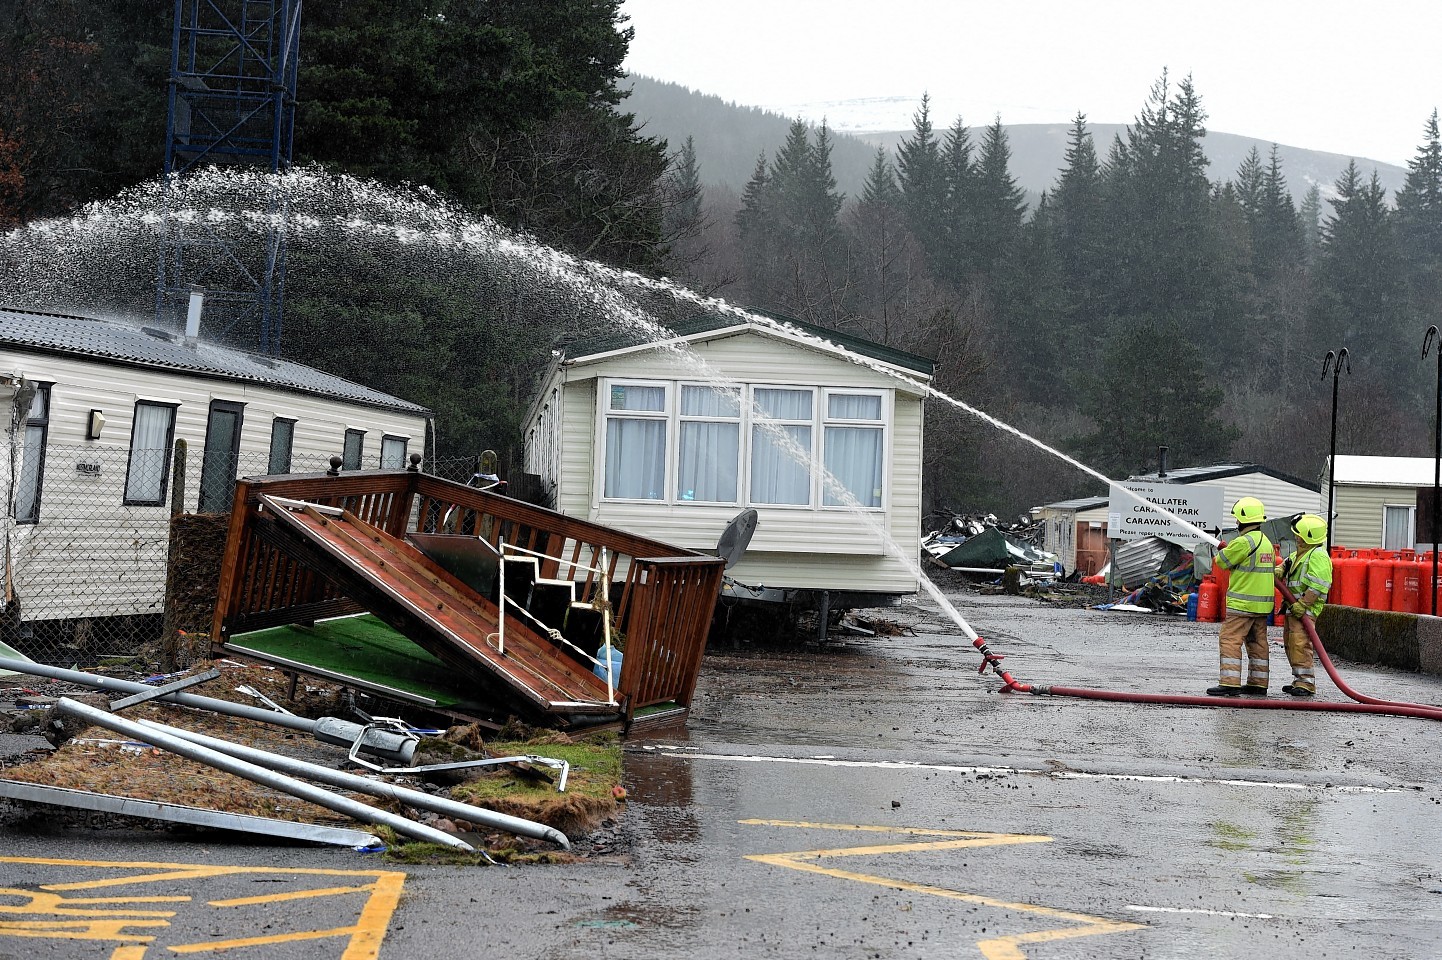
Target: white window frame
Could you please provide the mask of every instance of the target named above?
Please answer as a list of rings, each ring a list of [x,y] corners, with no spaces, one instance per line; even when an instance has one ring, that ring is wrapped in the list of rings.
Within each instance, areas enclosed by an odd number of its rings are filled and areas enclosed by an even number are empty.
[[[819,474],[813,466],[808,465],[808,502],[804,504],[761,502],[755,500],[751,482],[754,459],[754,431],[759,428],[755,415],[759,408],[754,395],[757,390],[808,392],[812,394],[811,415],[810,421],[769,419],[780,426],[805,425],[810,427],[810,448],[808,455],[812,465],[819,465],[818,415],[821,387],[790,383],[749,383],[745,385],[747,401],[743,418],[745,437],[745,468],[744,473],[746,504],[750,507],[773,509],[816,510],[818,503]]]
[[[676,502],[672,493],[675,483],[674,463],[677,434],[675,419],[678,389],[675,381],[630,378],[603,378],[599,385],[596,448],[596,458],[599,468],[596,472],[596,499],[605,503],[670,504]],[[657,498],[610,497],[606,495],[606,477],[607,445],[609,425],[612,419],[659,420],[665,424],[665,449],[663,455],[662,497]],[[623,410],[614,412],[609,404],[612,386],[632,386],[664,389],[663,407],[661,411]]]
[[[409,452],[409,437],[399,435],[383,434],[381,440],[378,465],[382,469],[405,469],[408,464],[407,459]],[[400,444],[400,458],[398,463],[393,466],[388,466],[386,462],[388,446],[392,447],[396,444]]]
[[[132,411],[131,433],[126,475],[122,492],[122,503],[126,506],[152,507],[165,505],[169,489],[170,469],[177,426],[179,403],[138,397]],[[141,407],[170,411],[166,438],[160,450],[158,490],[154,498],[132,496],[132,478],[135,473],[136,438],[135,427]]]
[[[669,502],[679,504],[737,506],[745,495],[747,477],[743,474],[742,467],[746,445],[746,430],[748,407],[746,386],[741,384],[722,386],[727,391],[734,390],[738,414],[734,417],[683,414],[681,399],[684,390],[689,387],[709,391],[717,390],[716,386],[705,382],[679,381],[676,386],[675,414],[672,426],[668,431],[668,451],[674,464],[673,480],[667,488],[672,498]],[[730,500],[703,500],[682,498],[680,490],[681,428],[684,423],[734,423],[737,427],[737,455],[734,471],[736,497]]]
[[[1416,542],[1416,504],[1398,504],[1384,503],[1382,507],[1381,533],[1380,544],[1382,549],[1389,550],[1414,549]],[[1408,514],[1408,520],[1407,543],[1399,546],[1388,546],[1386,541],[1387,531],[1387,515],[1389,510],[1406,510]]]
[[[885,388],[834,387],[788,382],[750,381],[733,385],[740,390],[740,437],[737,470],[737,500],[728,502],[681,499],[678,488],[680,477],[680,435],[682,422],[738,422],[730,418],[680,414],[682,387],[712,388],[712,384],[690,380],[663,380],[628,377],[598,377],[594,431],[595,469],[593,481],[593,504],[633,504],[710,507],[743,505],[771,510],[798,510],[833,513],[853,510],[846,504],[825,504],[825,486],[821,473],[825,463],[824,441],[826,426],[858,426],[878,429],[881,434],[881,494],[878,506],[862,505],[861,510],[882,516],[889,512],[890,484],[893,457],[895,393]],[[812,397],[810,420],[780,420],[778,424],[810,426],[811,442],[808,455],[815,468],[808,467],[808,502],[793,504],[764,503],[754,500],[751,477],[757,421],[756,390],[808,391]],[[666,424],[663,497],[657,499],[606,496],[606,451],[610,419],[660,420]],[[665,396],[662,411],[611,411],[610,396],[613,385],[662,388]],[[874,396],[880,400],[881,414],[879,421],[828,417],[830,396]]]
[[[889,499],[889,480],[891,464],[891,445],[887,439],[892,435],[891,412],[887,391],[879,389],[853,388],[822,388],[821,406],[817,410],[818,433],[817,442],[820,451],[817,457],[818,466],[824,470],[826,461],[825,436],[827,426],[872,428],[880,432],[880,495],[878,505],[860,504],[860,509],[873,513],[885,513]],[[829,417],[829,399],[833,396],[860,396],[873,397],[879,399],[880,417],[874,420]],[[846,504],[827,504],[825,484],[818,471],[816,480],[818,487],[816,502],[823,511],[850,511],[854,508]]]
[[[36,391],[20,428],[23,457],[15,482],[16,491],[15,516],[17,524],[34,524],[39,523],[44,490],[45,454],[48,446],[53,400],[53,382],[36,383]],[[40,416],[32,416],[36,401],[43,399],[43,410]],[[38,429],[38,442],[31,444],[32,429]],[[33,478],[33,488],[28,484],[27,477]],[[22,493],[28,501],[22,499]]]

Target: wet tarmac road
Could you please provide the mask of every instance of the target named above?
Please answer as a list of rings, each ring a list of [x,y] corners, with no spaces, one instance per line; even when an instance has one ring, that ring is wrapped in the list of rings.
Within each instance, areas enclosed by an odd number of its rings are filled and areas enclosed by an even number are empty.
[[[723,652],[709,655],[689,727],[628,741],[627,784],[631,797],[615,851],[574,866],[489,870],[405,867],[404,891],[374,944],[381,957],[786,957],[1179,958],[1307,957],[1427,958],[1442,955],[1442,799],[1435,770],[1442,724],[1398,717],[1131,705],[996,694],[997,680],[975,674],[979,657],[930,608],[921,603],[894,616],[917,624],[918,636],[841,641],[820,652]],[[1049,608],[1033,601],[965,595],[960,606],[1020,680],[1149,692],[1198,693],[1216,681],[1215,626],[1156,616]],[[360,869],[385,866],[347,852],[227,847],[69,835],[5,837],[6,855]],[[1341,664],[1346,679],[1365,694],[1442,703],[1442,680]],[[156,942],[148,954],[119,956],[97,943],[0,937],[0,957],[150,957],[176,955]],[[334,906],[301,896],[268,906],[272,930],[324,930]],[[269,957],[366,956],[346,940],[275,940],[244,953]],[[54,866],[11,862],[2,886],[29,888]],[[238,876],[204,902],[235,900],[266,878]],[[190,944],[232,935],[195,919]],[[1284,654],[1273,646],[1273,690],[1288,680]],[[1321,698],[1343,699],[1323,680]]]

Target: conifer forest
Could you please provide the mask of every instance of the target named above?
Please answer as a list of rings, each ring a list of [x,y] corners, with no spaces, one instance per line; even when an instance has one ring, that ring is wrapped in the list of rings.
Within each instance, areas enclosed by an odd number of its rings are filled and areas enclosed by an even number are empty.
[[[1428,325],[1442,324],[1442,140],[1437,113],[1415,118],[1417,148],[1401,190],[1387,191],[1364,162],[1350,163],[1333,183],[1293,184],[1276,151],[1255,151],[1235,170],[1208,165],[1206,91],[1164,71],[1138,101],[1126,134],[1098,143],[1079,113],[1051,188],[1029,198],[1014,179],[1004,118],[937,117],[923,95],[898,149],[879,149],[859,195],[842,195],[831,171],[832,132],[801,121],[760,157],[742,192],[712,185],[692,143],[657,141],[627,109],[622,65],[631,33],[615,1],[429,3],[445,16],[415,17],[410,3],[307,4],[295,160],[336,173],[420,187],[575,255],[675,280],[709,294],[935,359],[939,389],[1033,434],[1114,478],[1152,469],[1161,444],[1174,467],[1247,460],[1314,482],[1328,453],[1334,377],[1323,356],[1346,347],[1351,363],[1339,377],[1338,453],[1430,456],[1437,361],[1422,354]],[[521,419],[552,348],[586,329],[582,319],[543,317],[545,303],[480,280],[401,268],[359,254],[308,258],[302,250],[292,259],[284,355],[432,407],[447,457],[493,447],[518,468]],[[0,228],[11,230],[72,213],[160,175],[173,4],[156,0],[61,0],[9,4],[0,33]],[[929,404],[926,428],[928,508],[1003,513],[1099,490],[1094,482],[940,403]]]

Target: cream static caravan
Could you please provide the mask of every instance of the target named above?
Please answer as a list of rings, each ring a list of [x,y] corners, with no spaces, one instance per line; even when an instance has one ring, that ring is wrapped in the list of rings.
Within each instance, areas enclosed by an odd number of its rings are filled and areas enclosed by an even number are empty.
[[[880,603],[919,589],[923,402],[933,371],[932,361],[795,321],[707,316],[677,327],[674,338],[661,343],[614,340],[578,344],[557,356],[532,406],[525,427],[525,470],[538,476],[550,506],[563,513],[697,550],[714,551],[728,522],[750,507],[759,517],[745,557],[727,572],[738,597],[805,602],[809,598],[830,609]],[[784,435],[805,453],[804,460],[786,454]]]
[[[242,352],[162,330],[97,319],[9,309],[0,310],[0,413],[6,428],[6,450],[0,453],[0,487],[6,494],[3,527],[5,624],[15,632],[17,607],[27,632],[39,621],[77,621],[161,614],[171,507],[187,512],[229,512],[235,476],[322,471],[333,455],[343,457],[346,468],[404,467],[411,452],[422,452],[431,415],[426,408],[296,363]],[[184,476],[173,476],[172,452],[180,439],[188,445]]]

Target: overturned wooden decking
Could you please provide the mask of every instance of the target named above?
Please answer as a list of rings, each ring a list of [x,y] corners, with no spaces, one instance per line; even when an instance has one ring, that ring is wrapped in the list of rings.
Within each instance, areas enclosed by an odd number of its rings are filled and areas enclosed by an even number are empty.
[[[308,624],[355,612],[370,613],[453,671],[459,709],[492,719],[512,715],[571,726],[633,719],[638,712],[666,703],[683,715],[691,700],[724,562],[566,517],[543,509],[411,471],[375,471],[348,475],[252,479],[238,484],[213,635],[218,649],[336,678],[339,670],[280,656],[247,641],[246,634],[288,624]],[[501,613],[493,597],[484,596],[405,539],[406,533],[439,530],[484,540],[494,548],[517,545],[544,555],[537,569],[553,582],[567,583],[579,601],[601,606],[599,568],[617,581],[613,594],[615,624],[625,635],[625,660],[614,690],[552,628],[507,602],[502,650]],[[357,685],[374,691],[387,685],[374,678]],[[312,631],[317,643],[326,631]]]

